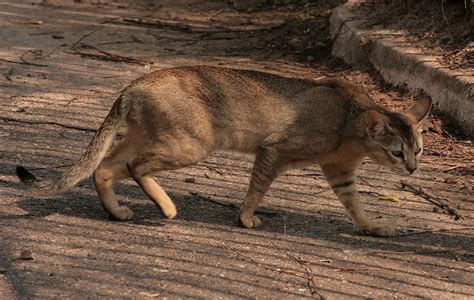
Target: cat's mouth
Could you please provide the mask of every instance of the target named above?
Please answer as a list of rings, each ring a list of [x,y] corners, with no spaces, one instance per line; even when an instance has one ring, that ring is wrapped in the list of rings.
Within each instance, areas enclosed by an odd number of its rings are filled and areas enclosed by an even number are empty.
[[[409,171],[411,170],[409,170],[405,167],[396,166],[395,168],[394,166],[394,170],[398,171],[399,175],[401,175],[407,177],[411,176],[416,170],[416,169]]]

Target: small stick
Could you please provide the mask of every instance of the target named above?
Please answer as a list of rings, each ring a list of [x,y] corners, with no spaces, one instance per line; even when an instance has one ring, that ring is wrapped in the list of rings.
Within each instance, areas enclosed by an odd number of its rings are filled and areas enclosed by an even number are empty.
[[[307,285],[312,295],[317,297],[322,300],[326,298],[323,296],[318,292],[316,283],[314,279],[313,271],[309,263],[310,262],[308,262],[289,253],[285,250],[285,253],[288,257],[296,262],[305,269],[306,277],[307,281]]]
[[[236,204],[232,203],[227,203],[212,199],[213,198],[205,197],[195,192],[189,192],[191,195],[199,199],[200,200],[212,203],[223,206],[228,206],[233,208],[237,208],[240,207]],[[256,213],[257,214],[265,215],[270,216],[275,216],[280,214],[276,212],[257,210]]]
[[[375,251],[370,253],[375,254],[402,254],[400,255],[409,254],[434,254],[439,253],[454,252],[463,250],[463,248],[457,248],[455,249],[449,249],[437,250],[417,251]]]
[[[246,256],[237,251],[238,250],[233,249],[226,245],[228,250],[230,250],[236,254],[238,258],[249,261],[259,267],[262,267],[267,270],[270,271],[281,274],[286,274],[291,275],[307,280],[310,290],[313,296],[317,296],[321,299],[326,299],[322,296],[315,290],[315,286],[314,277],[313,279],[311,270],[308,271],[306,264],[305,266],[305,273],[302,272],[277,268],[270,267],[253,259],[253,258]]]
[[[74,101],[79,99],[76,97],[74,97],[68,101],[64,106],[68,106]]]
[[[23,124],[36,125],[34,124],[43,125],[50,125],[59,126],[63,128],[78,130],[86,132],[97,132],[95,131],[97,130],[88,128],[70,125],[62,124],[57,122],[51,121],[40,121],[30,120],[28,121],[5,117],[1,117],[0,120],[1,120],[8,123],[9,122],[14,122]]]
[[[308,177],[312,178],[316,177],[320,177],[323,175],[319,173],[308,173],[298,174],[294,174],[288,173],[290,174],[283,174],[283,176],[294,177]]]
[[[189,25],[172,22],[165,21],[151,20],[136,18],[130,18],[124,17],[122,20],[126,23],[131,23],[139,25],[146,26],[162,28],[167,28],[175,30],[188,32],[192,31],[192,29]]]
[[[66,51],[66,53],[76,55],[78,55],[85,58],[108,61],[129,63],[133,64],[146,65],[146,63],[140,60],[134,58],[117,55],[109,53],[104,51],[100,51],[100,54],[83,52],[79,51]]]
[[[448,172],[462,167],[461,165],[458,165],[454,166],[447,168],[441,172],[445,172],[443,173]]]
[[[359,193],[363,194],[367,194],[377,196],[382,196],[384,195],[378,192],[372,191],[370,191],[360,190]]]
[[[187,32],[192,32],[197,33],[201,32],[208,33],[234,32],[249,32],[264,31],[273,30],[283,26],[287,23],[286,22],[282,22],[278,24],[266,27],[261,28],[247,29],[231,29],[233,28],[226,29],[198,28],[194,28],[189,25],[171,21],[163,21],[150,19],[130,18],[124,17],[122,22],[145,26],[168,29]]]
[[[226,249],[230,250],[236,254],[239,259],[249,261],[259,267],[262,267],[267,270],[281,274],[286,274],[295,276],[301,278],[305,278],[305,276],[301,273],[297,271],[281,269],[279,268],[272,268],[268,266],[265,264],[259,262],[252,258],[245,255],[234,249],[233,249],[226,245]]]
[[[458,231],[473,230],[474,230],[474,227],[464,227],[460,228],[448,228],[429,230],[423,231],[411,232],[399,234],[396,236],[406,236],[422,234],[440,232]]]
[[[74,49],[75,50],[78,45],[84,40],[93,34],[103,29],[102,27],[99,27],[89,32],[84,35],[74,43],[73,42],[72,49]],[[106,23],[111,23],[116,20],[122,17],[116,17],[114,18],[105,20],[105,21],[100,22],[101,25],[108,24]]]
[[[401,181],[402,187],[403,188],[408,188],[406,189],[416,195],[420,196],[429,202],[442,209],[448,212],[448,214],[455,216],[455,220],[463,219],[463,216],[455,209],[449,204],[447,203],[443,200],[431,194],[421,187],[416,186],[412,184],[410,184],[405,181]]]
[[[205,197],[195,192],[188,192],[194,197],[195,197],[200,200],[212,203],[223,206],[228,206],[234,208],[238,207],[236,204],[232,203],[226,203],[207,197]]]
[[[98,45],[116,44],[131,43],[139,43],[143,44],[144,42],[136,37],[135,35],[131,35],[131,39],[122,41],[116,41],[106,42],[98,43]]]
[[[52,34],[61,34],[65,32],[57,31],[47,31],[49,32],[45,32],[31,33],[27,35],[32,36],[45,35]]]
[[[379,270],[375,268],[339,268],[334,271],[343,272],[348,272],[352,273],[358,271],[370,271]]]
[[[213,13],[211,17],[209,18],[211,18],[215,17],[219,15],[223,12],[224,12],[224,9],[219,9],[217,12]]]
[[[12,63],[26,65],[36,66],[41,67],[49,67],[46,65],[40,64],[28,62],[26,61],[14,61],[6,59],[4,59],[0,58],[0,62],[1,61]]]
[[[203,165],[204,167],[213,172],[217,173],[217,174],[222,176],[225,175],[224,173],[217,169],[213,167],[209,166]]]

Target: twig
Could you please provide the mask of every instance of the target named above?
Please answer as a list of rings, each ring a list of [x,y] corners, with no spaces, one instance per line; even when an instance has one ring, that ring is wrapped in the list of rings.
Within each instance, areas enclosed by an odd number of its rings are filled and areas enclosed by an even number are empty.
[[[47,31],[49,32],[45,32],[31,33],[27,35],[32,36],[45,35],[54,34],[60,34],[65,32],[55,31]]]
[[[42,25],[43,23],[44,22],[40,20],[34,21],[36,20],[32,20],[28,21],[20,22],[20,24],[35,25]]]
[[[422,231],[412,232],[399,234],[396,236],[406,236],[422,234],[440,232],[458,231],[473,230],[474,230],[474,227],[464,227],[460,228],[449,228],[437,229]]]
[[[448,53],[443,55],[443,58],[446,59],[455,54],[459,53],[461,50],[459,49],[455,49],[457,50],[454,50]]]
[[[210,19],[219,15],[223,12],[224,12],[224,9],[220,9],[214,13],[209,17]]]
[[[317,290],[317,286],[314,280],[313,271],[310,265],[310,262],[307,261],[297,257],[291,254],[285,249],[283,249],[287,257],[296,262],[300,265],[305,269],[305,278],[307,281],[307,285],[312,295],[317,297],[322,300],[325,299]],[[277,247],[271,240],[271,242],[276,249]]]
[[[442,0],[441,3],[441,5],[442,15],[445,22],[448,27],[448,29],[450,25],[447,19],[447,17],[445,11],[444,5],[446,1],[447,0]]]
[[[174,22],[153,20],[149,19],[131,18],[124,17],[122,20],[126,23],[130,23],[139,25],[152,27],[165,28],[180,31],[188,32],[192,31],[192,30],[191,26],[185,24]]]
[[[84,40],[96,32],[103,29],[104,28],[100,27],[98,28],[97,28],[84,35],[74,43],[72,45],[72,49],[76,50],[76,46],[78,45]],[[116,17],[114,18],[108,19],[100,23],[102,25],[113,22],[114,21],[121,18],[122,17]]]
[[[82,57],[87,58],[106,61],[122,62],[141,65],[146,65],[147,63],[143,61],[131,57],[127,57],[113,54],[100,50],[98,51],[101,53],[91,53],[79,51],[64,51],[69,54],[78,55]]]
[[[97,44],[99,45],[105,45],[120,44],[133,43],[137,41],[134,40],[126,40],[122,41],[117,41],[103,42]]]
[[[366,194],[378,196],[382,196],[384,195],[378,192],[372,191],[370,191],[360,190],[359,193],[364,194]]]
[[[216,168],[210,166],[204,165],[203,165],[204,167],[213,172],[217,173],[217,174],[222,176],[225,175],[224,173]]]
[[[78,130],[86,132],[97,132],[95,131],[97,130],[88,128],[70,125],[67,125],[51,121],[46,122],[42,121],[31,121],[33,120],[28,121],[15,119],[14,118],[2,117],[1,120],[5,122],[13,122],[27,124],[34,125],[32,124],[47,125],[52,125],[59,126],[63,128]]]
[[[213,198],[203,196],[195,192],[189,192],[191,195],[199,199],[199,200],[208,202],[223,206],[226,206],[234,208],[238,208],[240,207],[236,204],[234,203],[230,203],[222,202],[217,200],[211,199]],[[275,212],[259,210],[257,210],[256,213],[257,214],[272,216],[275,216],[280,214],[276,212]]]
[[[462,167],[464,166],[459,165],[455,165],[457,166],[454,166],[447,168],[442,171],[444,173],[457,169]]]
[[[272,268],[264,264],[257,261],[252,258],[245,255],[244,255],[236,250],[231,248],[227,245],[224,243],[225,244],[227,249],[235,253],[240,259],[252,262],[254,264],[259,267],[262,267],[267,270],[277,273],[282,274],[286,274],[296,276],[301,278],[305,278],[303,274],[297,271],[281,269],[279,268]]]
[[[26,65],[36,66],[41,67],[48,67],[47,65],[34,63],[29,62],[25,61],[16,61],[5,59],[0,58],[0,62],[1,61],[12,63]]]
[[[238,207],[236,204],[232,203],[227,203],[212,199],[213,198],[203,196],[198,193],[194,192],[189,192],[189,194],[198,199],[204,201],[212,203],[223,206],[228,206],[233,208],[237,208]]]
[[[68,106],[74,101],[79,99],[76,97],[74,97],[68,101],[64,106]]]
[[[249,261],[253,263],[257,266],[276,273],[292,275],[300,278],[308,280],[308,284],[311,292],[313,296],[318,296],[320,300],[326,299],[321,295],[319,294],[317,290],[315,290],[315,283],[313,278],[311,269],[309,270],[310,272],[309,276],[308,274],[308,269],[305,268],[305,273],[300,272],[291,270],[287,270],[278,268],[272,268],[264,264],[260,263],[252,258],[244,255],[239,252],[238,251],[231,248],[226,245],[228,249],[236,253],[239,258]]]
[[[334,271],[343,272],[348,272],[353,273],[357,271],[368,271],[379,270],[375,268],[339,268]]]
[[[444,210],[449,214],[455,216],[455,220],[458,220],[463,218],[463,216],[455,209],[449,204],[447,203],[443,200],[431,194],[421,187],[416,186],[412,184],[410,184],[404,181],[401,181],[402,187],[403,188],[408,188],[406,189],[416,195],[420,196],[429,202],[440,208]]]
[[[133,43],[139,43],[143,44],[144,42],[136,37],[135,35],[131,35],[131,39],[129,40],[120,41],[116,41],[104,42],[98,43],[98,45],[103,45],[116,44]]]
[[[314,280],[313,270],[312,269],[308,262],[289,253],[285,250],[284,250],[287,257],[288,257],[302,266],[305,270],[307,285],[310,290],[311,294],[316,297],[317,297],[322,300],[325,299],[317,290],[317,286]]]
[[[464,41],[464,39],[457,34],[452,30],[451,25],[448,21],[446,14],[444,5],[446,2],[446,0],[442,0],[441,3],[441,9],[443,18],[447,26],[447,28],[450,32],[451,34],[457,38],[462,41]]]
[[[370,253],[375,254],[398,254],[402,255],[409,254],[434,254],[439,253],[454,252],[459,251],[464,249],[462,248],[458,248],[454,249],[450,249],[436,250],[416,251],[374,251]]]
[[[294,177],[308,177],[312,178],[316,177],[320,177],[323,175],[319,173],[308,173],[298,174],[294,174],[288,173],[290,174],[283,174],[283,176]]]
[[[125,17],[122,19],[124,23],[137,24],[135,25],[161,28],[174,30],[178,31],[200,33],[198,32],[209,33],[232,32],[247,32],[264,31],[276,29],[286,24],[286,22],[282,22],[278,24],[267,27],[259,28],[246,29],[226,28],[222,29],[206,28],[200,28],[198,29],[194,28],[190,25],[181,23],[174,21],[168,21],[147,19],[135,18],[129,18]]]

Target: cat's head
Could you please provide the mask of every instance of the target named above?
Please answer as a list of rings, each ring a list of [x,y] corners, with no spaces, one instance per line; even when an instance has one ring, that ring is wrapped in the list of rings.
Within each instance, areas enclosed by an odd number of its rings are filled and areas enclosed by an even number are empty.
[[[423,150],[422,136],[423,124],[427,118],[432,105],[431,97],[425,96],[415,103],[409,111],[401,113],[380,113],[373,110],[368,111],[367,116],[367,124],[366,129],[369,148],[370,152],[369,157],[376,163],[394,168],[405,169],[412,174],[417,169],[420,156]]]

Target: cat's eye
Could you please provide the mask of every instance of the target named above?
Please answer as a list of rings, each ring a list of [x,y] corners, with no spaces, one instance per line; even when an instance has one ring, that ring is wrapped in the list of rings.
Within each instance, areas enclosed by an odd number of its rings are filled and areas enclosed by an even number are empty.
[[[420,148],[419,148],[415,151],[415,155],[421,154],[420,153],[422,149]]]
[[[392,155],[395,155],[393,156],[398,157],[403,159],[404,157],[403,152],[401,151],[392,151]]]

